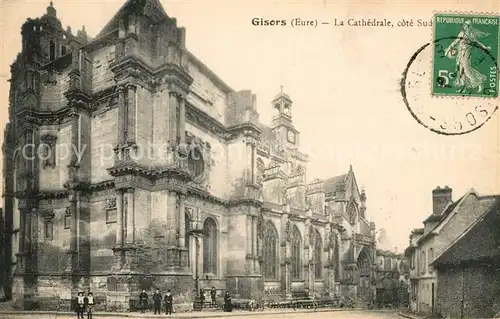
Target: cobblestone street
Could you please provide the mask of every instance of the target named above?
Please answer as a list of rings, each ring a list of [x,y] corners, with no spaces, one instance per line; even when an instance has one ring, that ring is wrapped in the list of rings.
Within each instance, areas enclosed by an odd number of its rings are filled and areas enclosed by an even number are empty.
[[[392,319],[401,318],[396,311],[367,311],[361,310],[343,311],[333,310],[327,311],[306,312],[302,311],[292,312],[294,311],[286,312],[269,311],[254,313],[243,312],[223,313],[191,313],[175,314],[172,316],[145,314],[146,315],[136,314],[136,315],[128,313],[126,318],[203,318],[223,317],[245,319],[261,317],[267,318],[294,319],[309,319],[322,318],[326,317],[330,319]],[[76,315],[64,314],[36,314],[32,313],[18,314],[6,314],[0,313],[0,319],[65,319],[76,318]],[[118,314],[114,315],[110,313],[94,315],[93,319],[106,318],[123,318],[123,314]]]

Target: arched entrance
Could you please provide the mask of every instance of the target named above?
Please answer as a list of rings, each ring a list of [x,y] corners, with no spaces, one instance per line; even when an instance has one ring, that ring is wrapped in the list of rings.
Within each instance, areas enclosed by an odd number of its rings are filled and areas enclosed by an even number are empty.
[[[358,283],[357,281],[358,291],[358,296],[366,301],[370,301],[370,290],[371,292],[370,284],[371,260],[369,252],[367,248],[363,248],[358,256],[357,261]]]

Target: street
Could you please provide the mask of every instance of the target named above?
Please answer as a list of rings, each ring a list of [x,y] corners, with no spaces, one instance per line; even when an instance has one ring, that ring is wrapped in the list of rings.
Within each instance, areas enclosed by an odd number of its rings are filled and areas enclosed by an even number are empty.
[[[274,313],[270,312],[250,314],[246,315],[239,312],[234,313],[234,315],[229,314],[218,317],[219,318],[226,317],[230,318],[251,319],[257,319],[258,317],[262,317],[272,319],[278,318],[285,319],[314,319],[318,318],[339,319],[394,319],[401,318],[396,311],[370,311],[355,310],[351,311],[307,312]],[[62,315],[48,314],[0,314],[0,319],[75,319],[77,315],[70,315],[66,314]],[[209,316],[201,316],[191,313],[170,316],[160,315],[155,316],[151,314],[132,316],[128,313],[127,318],[172,318],[214,318]],[[109,314],[99,316],[95,315],[92,319],[107,318],[119,318],[119,316],[113,316]]]

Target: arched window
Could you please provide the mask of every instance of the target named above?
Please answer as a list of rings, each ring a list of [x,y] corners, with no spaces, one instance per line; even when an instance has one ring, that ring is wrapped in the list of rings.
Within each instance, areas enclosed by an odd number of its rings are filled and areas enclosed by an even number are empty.
[[[218,239],[217,226],[215,221],[211,218],[207,218],[204,223],[204,229],[205,235],[203,239],[203,270],[205,274],[217,275],[218,257]]]
[[[275,227],[272,222],[268,221],[265,225],[264,234],[263,252],[264,264],[264,275],[266,280],[277,280],[278,278],[279,257],[278,256],[279,243],[278,240],[278,233]]]
[[[300,232],[295,225],[292,229],[291,254],[291,271],[292,279],[300,279],[302,276],[302,271],[301,267],[302,265],[301,260],[302,244],[302,240]]]
[[[54,41],[51,40],[49,44],[49,58],[50,60],[54,60],[56,56],[56,50]]]
[[[322,278],[322,268],[323,270],[322,257],[323,245],[321,236],[317,229],[315,231],[314,254],[315,268],[315,278],[319,279]]]
[[[188,170],[190,171],[194,178],[200,177],[204,172],[204,162],[202,153],[199,147],[194,147],[190,149],[188,156]]]

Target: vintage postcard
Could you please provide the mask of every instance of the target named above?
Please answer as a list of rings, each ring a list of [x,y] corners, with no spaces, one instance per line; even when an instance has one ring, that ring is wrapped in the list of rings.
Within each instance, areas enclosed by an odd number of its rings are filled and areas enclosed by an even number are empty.
[[[0,206],[0,318],[146,318],[159,317],[194,318],[278,316],[293,318],[500,318],[500,117],[499,113],[500,7],[498,0],[462,1],[373,0],[369,1],[326,0],[192,1],[170,0],[3,0],[0,5],[0,64],[2,199]]]

